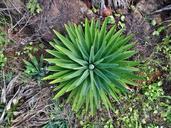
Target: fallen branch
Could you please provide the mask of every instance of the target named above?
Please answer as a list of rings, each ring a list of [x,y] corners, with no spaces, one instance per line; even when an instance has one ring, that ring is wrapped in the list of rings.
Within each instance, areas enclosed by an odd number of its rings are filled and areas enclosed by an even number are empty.
[[[171,5],[169,5],[167,6],[162,8],[151,13],[152,15],[155,14],[160,13],[166,11],[170,11],[171,9]]]

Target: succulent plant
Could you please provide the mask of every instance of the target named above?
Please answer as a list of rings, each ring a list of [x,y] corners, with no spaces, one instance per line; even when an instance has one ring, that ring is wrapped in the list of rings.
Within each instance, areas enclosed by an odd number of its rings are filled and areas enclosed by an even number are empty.
[[[65,26],[67,33],[66,37],[58,32],[54,31],[57,37],[54,41],[50,42],[54,49],[46,51],[54,57],[46,59],[52,65],[48,67],[48,71],[52,71],[52,74],[44,78],[44,80],[51,80],[50,84],[56,84],[56,88],[54,89],[57,93],[54,98],[58,98],[67,93],[69,94],[67,102],[72,102],[72,109],[75,111],[79,111],[83,107],[89,113],[93,114],[104,105],[108,111],[113,108],[111,104],[111,98],[119,102],[119,95],[126,94],[128,85],[135,85],[137,84],[133,81],[140,78],[134,74],[138,69],[134,67],[137,66],[138,62],[127,60],[131,57],[136,53],[134,50],[129,50],[135,45],[130,43],[129,43],[132,37],[123,35],[123,30],[117,31],[114,25],[108,32],[107,29],[108,17],[100,27],[99,21],[92,20],[89,22],[86,18],[85,22],[84,27],[71,23]]]
[[[44,77],[46,73],[45,70],[45,69],[44,65],[45,66],[43,62],[44,60],[44,59],[43,55],[40,56],[40,60],[39,60],[34,56],[31,54],[29,54],[30,60],[31,61],[23,60],[23,61],[25,65],[25,69],[26,68],[24,72],[29,76],[30,76],[37,79],[37,80],[41,80],[43,76]]]

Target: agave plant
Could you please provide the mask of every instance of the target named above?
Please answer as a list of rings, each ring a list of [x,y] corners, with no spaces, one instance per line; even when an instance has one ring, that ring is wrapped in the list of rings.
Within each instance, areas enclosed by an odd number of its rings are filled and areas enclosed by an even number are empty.
[[[44,66],[45,66],[43,62],[44,60],[44,59],[43,55],[40,56],[40,60],[39,60],[34,56],[31,54],[29,54],[30,60],[30,62],[26,60],[23,60],[24,64],[25,64],[25,68],[26,68],[24,72],[30,76],[37,79],[37,80],[41,80],[42,78],[43,77],[44,77],[46,73],[45,70]]]
[[[69,94],[67,102],[72,102],[72,110],[77,111],[84,107],[87,113],[89,111],[93,114],[100,108],[104,105],[108,111],[112,108],[111,103],[112,99],[119,101],[119,95],[126,94],[128,85],[136,85],[134,80],[140,78],[133,73],[139,69],[135,68],[138,64],[138,62],[127,60],[136,53],[134,50],[130,50],[134,45],[129,43],[132,37],[123,35],[123,30],[117,31],[115,25],[107,32],[107,27],[108,19],[106,19],[100,27],[99,21],[95,22],[94,18],[90,23],[86,18],[84,26],[73,24],[71,23],[65,26],[67,32],[66,36],[54,31],[57,37],[54,41],[50,42],[51,46],[53,46],[54,50],[47,50],[47,52],[54,56],[45,60],[52,64],[52,65],[47,68],[54,73],[44,78],[44,80],[51,80],[50,84],[58,84],[54,90],[58,92],[57,93],[54,98],[55,99],[60,97],[66,93]]]

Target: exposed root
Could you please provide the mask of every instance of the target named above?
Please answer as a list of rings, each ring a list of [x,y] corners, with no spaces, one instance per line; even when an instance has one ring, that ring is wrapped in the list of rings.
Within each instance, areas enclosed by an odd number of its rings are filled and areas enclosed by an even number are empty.
[[[47,88],[43,88],[42,90],[39,86],[37,89],[30,87],[32,88],[25,90],[28,92],[29,92],[27,96],[28,96],[26,100],[23,103],[18,109],[19,111],[16,112],[16,117],[12,122],[12,127],[15,128],[26,127],[26,126],[30,128],[31,127],[39,127],[45,124],[46,124],[49,119],[49,113],[48,113],[50,97],[50,90]]]
[[[6,115],[10,112],[12,111],[13,119],[11,122],[8,122],[11,124],[11,128],[22,128],[29,127],[27,128],[34,127],[39,127],[45,124],[46,124],[49,119],[49,109],[51,95],[50,92],[50,88],[46,87],[42,88],[43,87],[38,86],[37,82],[30,80],[24,77],[23,74],[20,73],[17,75],[7,84],[5,90],[4,88],[1,90],[4,90],[6,95],[1,95],[1,99],[6,99],[4,103],[5,105],[4,110],[0,115],[0,123],[3,124],[6,122]],[[23,79],[27,79],[27,83],[26,81],[23,81]]]

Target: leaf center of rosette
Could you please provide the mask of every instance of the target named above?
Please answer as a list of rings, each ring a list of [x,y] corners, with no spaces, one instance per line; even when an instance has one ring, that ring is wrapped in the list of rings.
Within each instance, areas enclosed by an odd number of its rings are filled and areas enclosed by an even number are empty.
[[[94,64],[89,64],[89,69],[92,70],[96,67],[95,66]]]

